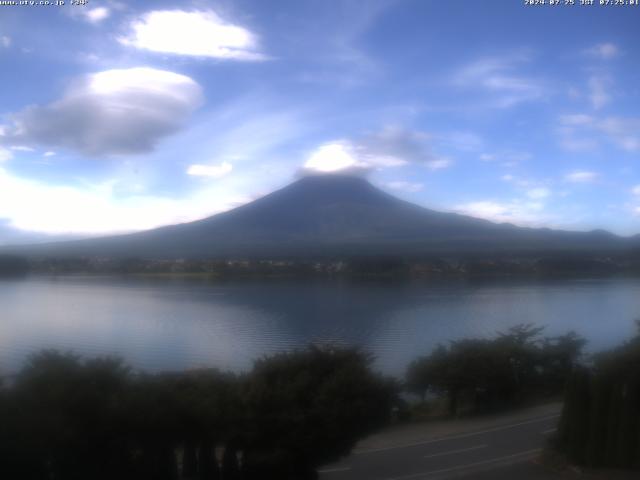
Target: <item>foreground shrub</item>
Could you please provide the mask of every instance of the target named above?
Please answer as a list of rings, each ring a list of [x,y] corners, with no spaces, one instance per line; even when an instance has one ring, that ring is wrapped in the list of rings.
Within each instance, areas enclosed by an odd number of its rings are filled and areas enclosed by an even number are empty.
[[[567,388],[557,441],[557,448],[565,454],[574,463],[595,467],[640,468],[640,334],[637,337],[618,348],[597,356],[592,367],[577,369],[572,376]]]
[[[271,356],[257,361],[252,371],[242,377],[212,369],[168,374],[135,374],[120,360],[111,358],[84,360],[71,354],[47,351],[32,356],[11,385],[0,384],[0,464],[4,477],[26,479],[145,479],[170,480],[179,478],[218,479],[296,479],[315,478],[315,467],[349,453],[358,439],[384,424],[389,416],[395,395],[395,385],[371,371],[371,358],[357,350],[311,347],[305,350]]]

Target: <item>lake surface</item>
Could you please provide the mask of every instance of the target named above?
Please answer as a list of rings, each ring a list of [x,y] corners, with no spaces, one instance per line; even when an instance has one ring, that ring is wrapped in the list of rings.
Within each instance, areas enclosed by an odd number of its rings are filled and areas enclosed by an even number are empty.
[[[361,346],[376,355],[376,365],[385,373],[400,374],[411,360],[430,351],[437,343],[464,337],[490,336],[513,325],[530,322],[547,326],[546,334],[561,334],[573,329],[587,338],[591,352],[621,343],[635,332],[634,320],[640,317],[640,279],[612,279],[540,281],[508,280],[488,282],[451,281],[434,283],[408,283],[261,281],[226,283],[173,279],[149,279],[69,276],[53,278],[34,277],[18,280],[0,280],[0,372],[16,371],[29,353],[48,347],[69,350],[85,355],[118,354],[138,368],[152,371],[211,366],[239,371],[250,367],[252,360],[264,354],[304,346],[311,342],[330,342]]]

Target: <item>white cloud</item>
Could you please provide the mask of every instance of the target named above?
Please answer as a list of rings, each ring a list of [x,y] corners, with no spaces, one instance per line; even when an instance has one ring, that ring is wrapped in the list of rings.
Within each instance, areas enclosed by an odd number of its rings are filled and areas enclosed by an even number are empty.
[[[512,164],[512,165],[530,160],[533,156],[530,152],[515,151],[508,151],[501,154],[506,163]]]
[[[67,235],[61,236],[53,236],[40,233],[23,231],[19,229],[12,228],[10,223],[5,219],[0,219],[0,245],[32,244],[34,243],[70,240],[77,237]]]
[[[591,76],[588,82],[589,92],[588,96],[593,108],[597,110],[605,106],[610,102],[611,98],[609,93],[610,89],[610,81],[608,78],[600,76]]]
[[[557,130],[560,136],[561,145],[568,150],[592,150],[598,146],[598,141],[593,134],[599,134],[620,149],[632,152],[640,151],[640,117],[599,117],[583,114],[560,115],[560,126]]]
[[[29,231],[57,234],[65,233],[88,234],[101,234],[132,231],[154,228],[159,226],[196,220],[234,207],[249,200],[238,195],[233,189],[218,182],[204,186],[183,197],[172,197],[150,194],[146,195],[137,193],[138,187],[128,189],[114,179],[99,184],[63,185],[51,185],[35,180],[19,177],[0,168],[0,218],[7,219],[11,227]],[[118,193],[126,189],[133,193],[124,196]]]
[[[13,156],[12,152],[8,149],[1,147],[0,148],[0,162],[4,162],[12,159],[14,157]]]
[[[502,181],[506,182],[517,188],[518,191],[528,199],[540,201],[555,194],[549,186],[549,181],[542,181],[530,178],[519,177],[511,174],[505,174],[500,177]]]
[[[429,138],[425,133],[394,126],[387,126],[378,132],[367,135],[357,141],[357,147],[365,162],[389,167],[400,166],[410,163],[424,163],[438,159],[430,150],[428,142]]]
[[[560,116],[560,121],[563,125],[570,126],[581,126],[590,125],[594,122],[594,118],[592,116],[585,114],[568,114]]]
[[[454,82],[460,86],[476,89],[481,89],[493,97],[493,106],[500,108],[507,108],[523,102],[536,100],[543,97],[544,91],[540,81],[530,76],[518,73],[517,67],[530,61],[529,56],[520,54],[510,56],[486,58],[482,58],[468,65],[455,74]]]
[[[62,98],[46,106],[31,106],[11,116],[14,124],[5,134],[5,139],[14,143],[71,149],[86,155],[95,156],[142,153],[151,151],[160,139],[179,130],[187,118],[202,102],[201,87],[189,77],[172,72],[147,68],[130,68],[104,71],[84,76],[73,84]]]
[[[368,169],[370,165],[358,159],[357,153],[355,151],[355,147],[348,142],[334,142],[322,145],[313,151],[305,163],[304,168],[308,170],[323,173],[327,173],[357,169]]]
[[[118,39],[122,44],[156,52],[169,53],[173,54],[250,61],[263,60],[267,57],[259,52],[256,36],[246,28],[226,22],[213,11],[199,11],[163,10],[149,12],[133,22],[130,26],[131,31],[128,35]]]
[[[443,135],[439,135],[438,138],[442,144],[452,147],[458,150],[472,152],[482,150],[484,143],[484,139],[476,133],[461,131],[455,131]]]
[[[425,165],[428,169],[433,170],[438,170],[445,169],[453,165],[453,161],[447,158],[438,158],[440,159],[431,160],[426,162]]]
[[[80,53],[77,58],[82,62],[85,63],[94,64],[100,61],[101,57],[97,54],[93,53]]]
[[[536,187],[538,188],[533,188],[527,191],[526,193],[529,198],[534,199],[541,199],[549,197],[551,195],[551,191],[547,188],[543,187]]]
[[[193,164],[188,167],[187,171],[187,175],[208,177],[215,178],[220,178],[230,173],[233,169],[233,165],[227,162],[222,162],[221,164],[215,165]]]
[[[56,152],[52,151],[47,151],[42,155],[45,157],[50,157],[56,155]]]
[[[594,181],[597,177],[597,173],[590,171],[586,171],[575,171],[570,173],[565,176],[565,180],[572,183],[590,183]]]
[[[399,181],[393,181],[385,184],[388,188],[401,191],[413,193],[413,192],[417,192],[422,190],[424,186],[422,183],[415,182]]]
[[[549,223],[549,218],[544,212],[544,204],[534,201],[524,201],[514,200],[503,202],[490,200],[484,201],[471,202],[457,206],[453,211],[479,218],[481,218],[500,223],[506,222],[521,225],[538,226]]]
[[[484,162],[500,162],[502,166],[509,167],[515,166],[515,165],[533,158],[531,154],[527,152],[507,150],[492,153],[484,153],[479,156],[479,159]]]
[[[1,36],[0,39],[0,43],[4,48],[8,48],[11,46],[12,42],[12,41],[11,37],[7,36]]]
[[[10,146],[11,150],[18,151],[29,152],[33,152],[34,150],[33,148],[26,146],[20,145],[16,145],[14,146]]]
[[[584,51],[586,54],[595,57],[602,59],[607,60],[611,59],[619,55],[619,49],[615,44],[611,43],[602,43],[594,46]]]
[[[576,152],[592,151],[598,148],[598,142],[591,138],[585,137],[579,138],[572,136],[568,134],[563,134],[563,138],[561,138],[560,143],[561,147],[566,150]]]
[[[451,160],[433,154],[428,143],[428,136],[423,133],[395,127],[387,127],[376,133],[369,134],[355,140],[338,140],[321,145],[310,154],[304,166],[305,171],[325,173],[329,172],[346,171],[361,173],[375,169],[398,167],[410,164],[422,165],[431,170],[437,170],[446,168],[452,164]]]
[[[640,151],[640,118],[607,117],[597,123],[597,128],[605,134],[615,145],[624,150],[633,152]]]
[[[83,8],[83,15],[88,22],[96,24],[101,22],[110,16],[110,10],[105,7],[97,7],[95,8]]]
[[[564,149],[570,151],[590,151],[595,150],[598,146],[598,142],[593,136],[592,132],[588,132],[592,127],[595,121],[594,117],[584,114],[567,114],[559,116],[559,125],[556,129],[559,139],[560,146]]]
[[[98,25],[111,16],[113,10],[122,10],[123,5],[117,3],[117,2],[109,1],[109,7],[101,6],[97,7],[93,7],[86,5],[81,8],[69,8],[67,11],[71,17],[94,25]]]
[[[635,196],[636,195],[640,196],[640,184],[635,186],[632,188],[632,192]]]
[[[496,221],[505,221],[508,216],[508,211],[509,209],[507,205],[502,203],[491,201],[478,201],[460,205],[456,209],[457,211],[476,217],[484,218]]]

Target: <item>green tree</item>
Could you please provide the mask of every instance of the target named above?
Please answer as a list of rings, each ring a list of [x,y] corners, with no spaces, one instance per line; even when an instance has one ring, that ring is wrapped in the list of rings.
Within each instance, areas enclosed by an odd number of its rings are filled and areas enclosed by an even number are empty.
[[[128,379],[128,369],[119,360],[106,358],[83,363],[77,356],[50,351],[46,351],[31,357],[18,376],[13,391],[15,417],[22,433],[18,443],[29,471],[37,471],[49,478],[111,478],[114,473],[126,470],[129,460],[125,439],[127,435],[118,412],[118,407],[122,402]]]
[[[254,478],[303,479],[316,478],[315,468],[349,453],[357,440],[378,428],[388,420],[395,397],[396,387],[394,383],[372,372],[371,367],[372,358],[356,349],[311,346],[305,350],[279,354],[259,360],[245,382],[245,406],[247,414],[246,432],[243,439],[247,457],[246,464],[248,473],[262,471],[262,475]]]
[[[541,378],[543,382],[543,387],[550,393],[556,393],[564,391],[565,384],[574,369],[579,365],[583,355],[583,350],[587,341],[576,333],[572,331],[566,334],[554,337],[545,337],[542,343],[540,353]]]
[[[628,468],[640,467],[640,334],[620,347],[596,356],[590,369],[575,369],[568,385],[560,424],[558,446],[573,462],[594,466]]]
[[[447,396],[450,415],[456,415],[462,406],[470,406],[473,411],[497,410],[518,404],[536,396],[557,394],[563,391],[565,382],[581,356],[585,341],[573,332],[563,336],[542,338],[543,327],[537,327],[530,324],[523,324],[515,326],[491,339],[464,339],[450,342],[448,346],[439,345],[431,354],[419,358],[410,364],[405,375],[405,386],[407,390],[424,398],[427,393]]]
[[[420,357],[409,364],[405,377],[405,388],[410,392],[420,396],[423,401],[428,393],[441,393],[446,390],[446,377],[448,357],[449,353],[446,347],[440,344],[436,348],[430,355],[426,356]]]

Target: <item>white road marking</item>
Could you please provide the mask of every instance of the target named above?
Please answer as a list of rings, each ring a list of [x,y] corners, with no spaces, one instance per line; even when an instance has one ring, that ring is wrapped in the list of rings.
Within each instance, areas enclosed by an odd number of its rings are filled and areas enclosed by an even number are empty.
[[[337,467],[335,468],[323,469],[316,471],[319,473],[331,473],[348,471],[352,468],[350,467]]]
[[[424,456],[424,458],[431,458],[449,455],[480,449],[489,447],[485,444],[483,445],[479,445],[467,448],[448,451]]]
[[[536,423],[560,417],[560,414],[554,414],[543,417],[508,425],[488,429],[464,434],[455,435],[413,443],[380,448],[359,451],[352,453],[355,455],[359,455],[391,450],[411,447],[430,444],[445,441],[460,439],[508,429],[514,428],[520,426]]]
[[[541,449],[534,449],[513,454],[495,458],[449,468],[435,470],[413,474],[395,477],[386,480],[405,480],[446,473],[470,468],[492,463],[498,463],[518,457],[522,457],[543,451]]]

